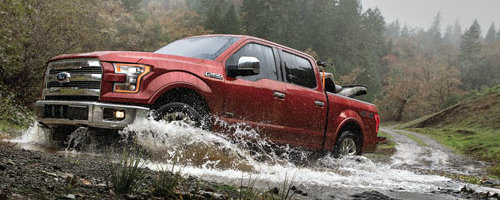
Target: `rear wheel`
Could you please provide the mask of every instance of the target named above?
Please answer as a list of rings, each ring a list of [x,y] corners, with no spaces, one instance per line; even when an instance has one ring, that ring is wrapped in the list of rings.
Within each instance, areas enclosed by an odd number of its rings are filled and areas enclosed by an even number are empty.
[[[360,139],[353,132],[349,131],[344,131],[340,136],[340,137],[337,141],[334,148],[334,156],[338,158],[338,157],[349,156],[357,155],[361,155],[361,146]]]

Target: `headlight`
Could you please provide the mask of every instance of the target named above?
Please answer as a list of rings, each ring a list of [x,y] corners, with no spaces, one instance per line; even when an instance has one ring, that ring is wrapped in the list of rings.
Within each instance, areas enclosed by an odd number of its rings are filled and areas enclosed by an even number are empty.
[[[146,65],[134,64],[127,64],[115,63],[114,66],[114,72],[117,74],[125,74],[126,78],[125,82],[121,83],[114,83],[113,89],[114,87],[114,92],[123,92],[134,93],[138,91],[142,77],[148,73],[149,73],[150,69],[150,67]]]

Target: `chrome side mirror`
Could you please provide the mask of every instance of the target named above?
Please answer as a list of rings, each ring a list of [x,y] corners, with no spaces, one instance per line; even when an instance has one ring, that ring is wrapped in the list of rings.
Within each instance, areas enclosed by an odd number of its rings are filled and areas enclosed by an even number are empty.
[[[239,58],[238,65],[236,66],[228,66],[228,75],[233,77],[240,76],[246,76],[255,75],[260,73],[260,62],[257,58],[253,57],[250,57],[244,56]]]

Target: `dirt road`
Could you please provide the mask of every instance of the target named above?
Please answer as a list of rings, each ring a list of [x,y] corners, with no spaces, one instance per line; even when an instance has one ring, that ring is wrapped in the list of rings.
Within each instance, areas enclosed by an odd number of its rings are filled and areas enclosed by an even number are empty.
[[[414,133],[395,129],[391,127],[383,127],[382,130],[390,135],[397,144],[395,154],[381,162],[369,159],[370,155],[358,157],[350,157],[336,159],[327,154],[315,158],[311,152],[284,147],[272,150],[265,155],[272,159],[263,160],[251,149],[237,141],[232,141],[217,134],[196,129],[152,122],[130,126],[129,132],[144,133],[136,135],[135,141],[150,149],[151,155],[145,158],[148,179],[143,185],[142,193],[134,196],[139,199],[147,199],[153,197],[147,192],[150,184],[153,180],[158,166],[171,168],[173,159],[164,156],[154,157],[153,149],[168,155],[170,150],[175,150],[189,160],[182,166],[182,175],[186,178],[187,190],[202,178],[206,190],[221,194],[228,193],[224,188],[233,188],[253,182],[254,186],[260,190],[279,188],[286,182],[291,182],[297,192],[294,199],[314,200],[319,199],[458,199],[468,198],[477,199],[483,198],[498,199],[499,190],[454,180],[439,174],[450,173],[481,176],[484,163],[474,161],[455,154],[428,137]],[[114,154],[105,156],[101,153],[95,151],[95,144],[89,149],[79,150],[62,148],[58,149],[47,148],[42,136],[35,130],[28,130],[22,137],[11,140],[10,144],[0,146],[0,199],[51,199],[69,196],[78,199],[86,198],[93,199],[105,199],[126,198],[114,194],[106,184],[107,170],[105,166],[112,160],[121,156]],[[74,175],[79,182],[69,187],[67,183],[67,174]],[[219,196],[223,199],[231,198],[231,194]],[[293,157],[306,158],[299,163]],[[218,165],[224,161],[226,165]]]

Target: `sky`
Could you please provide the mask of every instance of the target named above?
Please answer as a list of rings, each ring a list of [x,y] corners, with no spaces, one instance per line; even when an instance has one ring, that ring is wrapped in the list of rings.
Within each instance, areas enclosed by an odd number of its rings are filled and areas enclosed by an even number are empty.
[[[378,7],[385,19],[386,23],[390,23],[398,18],[401,25],[407,24],[412,27],[417,27],[425,29],[428,29],[437,13],[441,12],[441,30],[445,30],[447,24],[454,25],[457,19],[461,25],[462,29],[468,28],[473,23],[474,19],[477,19],[481,27],[483,36],[487,31],[492,23],[494,21],[497,32],[500,27],[500,0],[361,0],[364,11],[365,9]]]

